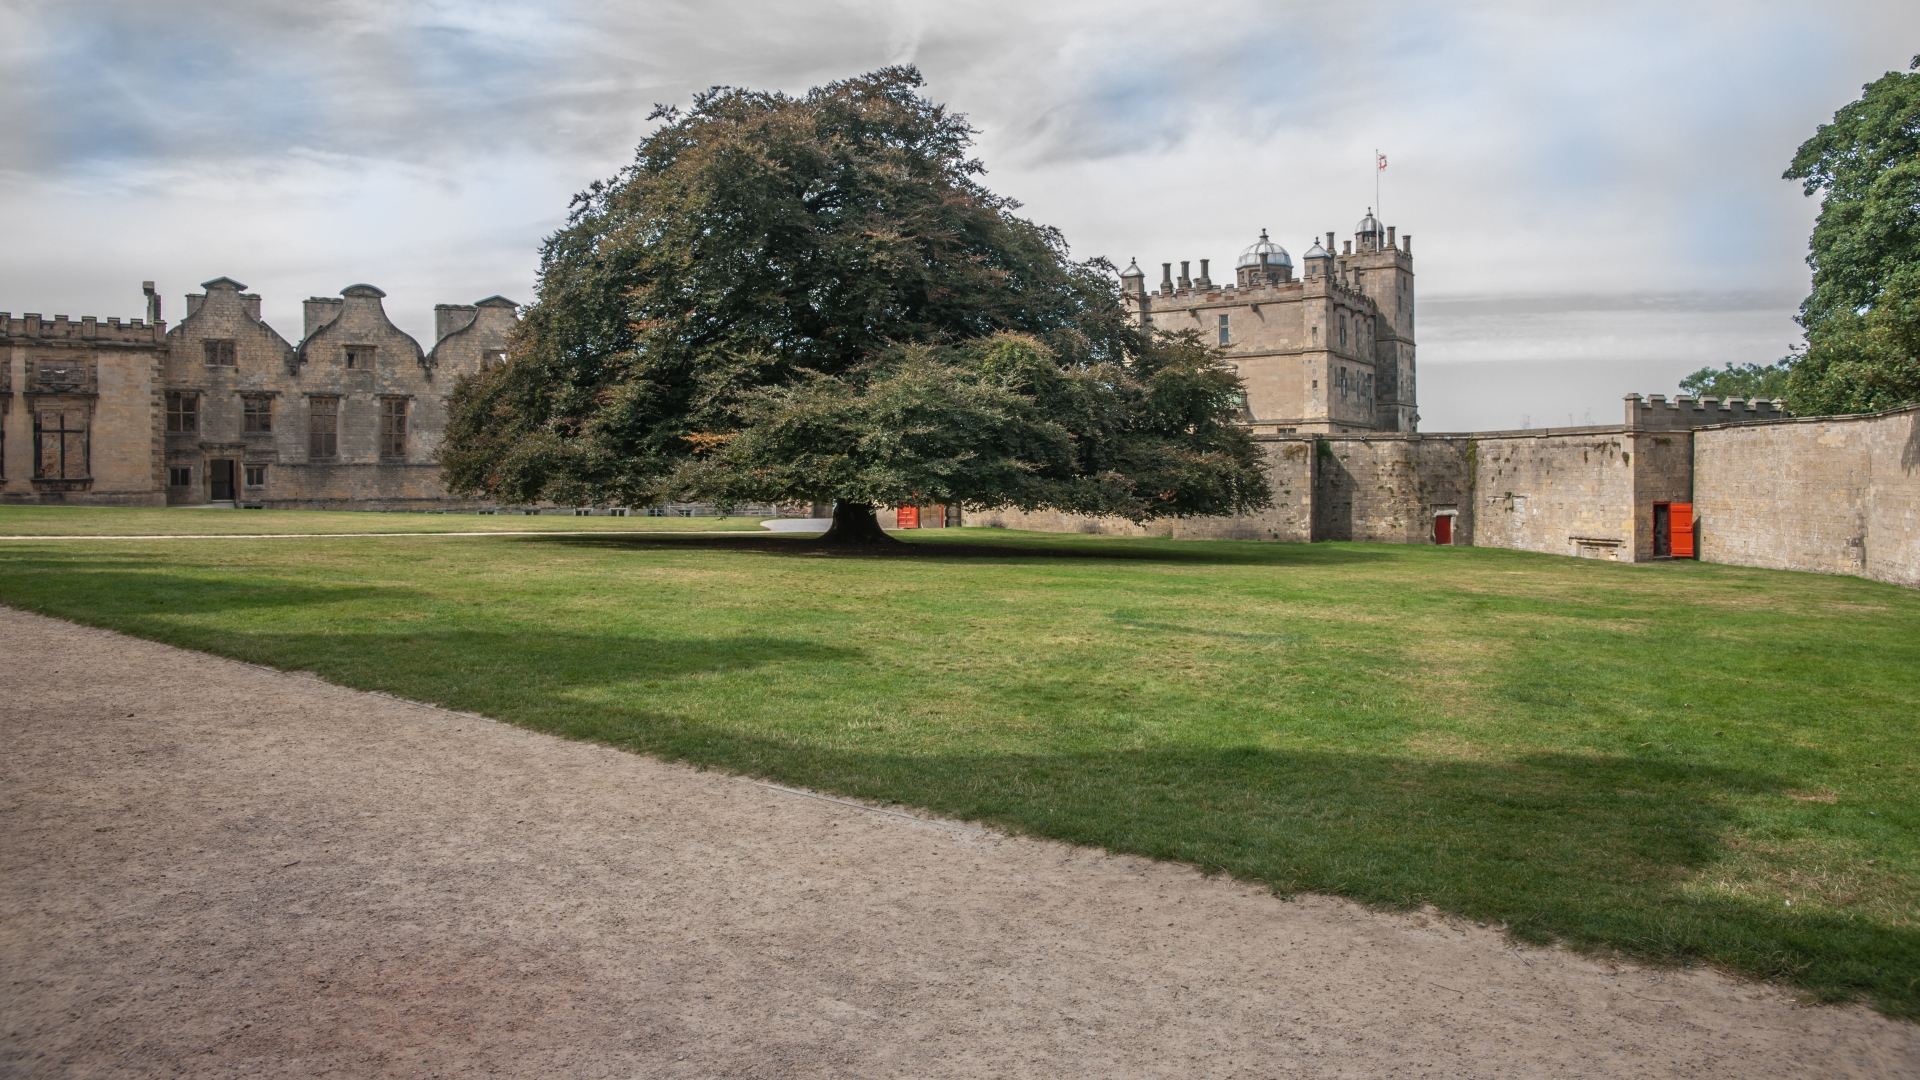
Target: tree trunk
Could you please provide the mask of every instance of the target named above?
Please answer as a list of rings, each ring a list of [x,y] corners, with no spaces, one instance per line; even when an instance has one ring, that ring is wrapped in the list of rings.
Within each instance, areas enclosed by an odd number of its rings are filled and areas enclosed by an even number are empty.
[[[821,544],[847,546],[897,545],[901,542],[889,535],[879,526],[872,504],[838,501],[834,504],[831,527],[821,536]]]

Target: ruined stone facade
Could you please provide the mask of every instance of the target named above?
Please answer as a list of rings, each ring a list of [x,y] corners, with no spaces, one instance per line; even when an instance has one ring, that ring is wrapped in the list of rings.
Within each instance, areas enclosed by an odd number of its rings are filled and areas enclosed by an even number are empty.
[[[1199,332],[1207,343],[1219,346],[1246,386],[1244,420],[1257,435],[1417,432],[1412,241],[1378,222],[1370,211],[1337,253],[1332,231],[1305,252],[1303,274],[1296,279],[1291,255],[1262,234],[1239,258],[1233,281],[1216,285],[1210,278],[1210,260],[1201,260],[1199,277],[1190,276],[1191,261],[1181,262],[1177,279],[1170,263],[1163,263],[1161,284],[1151,292],[1136,261],[1121,275],[1122,303],[1143,328]]]
[[[169,332],[161,319],[159,299],[148,282],[148,318],[130,321],[0,316],[5,358],[1,501],[109,505],[240,505],[282,508],[419,509],[479,506],[449,497],[434,459],[446,423],[447,397],[456,378],[502,359],[517,318],[515,304],[498,296],[473,304],[436,307],[436,343],[430,352],[389,322],[379,289],[364,284],[306,302],[302,337],[294,345],[261,319],[261,299],[225,276],[186,298],[187,316]]]

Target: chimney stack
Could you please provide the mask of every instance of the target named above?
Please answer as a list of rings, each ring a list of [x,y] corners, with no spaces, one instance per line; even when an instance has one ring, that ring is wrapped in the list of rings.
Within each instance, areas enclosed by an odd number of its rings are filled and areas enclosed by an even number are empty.
[[[143,293],[147,300],[147,322],[151,325],[157,326],[161,320],[161,296],[157,293],[154,281],[142,281]]]
[[[1174,290],[1174,286],[1171,271],[1171,263],[1163,263],[1163,279],[1160,289],[1162,294],[1171,295]]]
[[[1189,262],[1184,260],[1180,262],[1181,270],[1178,282],[1179,288],[1183,290],[1191,289],[1192,283],[1189,273]]]
[[[1390,249],[1397,248],[1397,241],[1395,237],[1396,227],[1390,226],[1387,229],[1387,245]]]

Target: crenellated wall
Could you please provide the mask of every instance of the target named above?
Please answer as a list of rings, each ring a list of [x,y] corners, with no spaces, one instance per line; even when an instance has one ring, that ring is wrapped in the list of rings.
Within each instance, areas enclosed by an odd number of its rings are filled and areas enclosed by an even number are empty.
[[[0,502],[152,506],[163,502],[159,448],[163,422],[161,388],[165,324],[143,320],[45,318],[32,312],[18,318],[0,311]]]
[[[1662,395],[1652,395],[1644,399],[1638,393],[1625,396],[1625,425],[1629,428],[1654,431],[1687,431],[1709,426],[1734,423],[1748,423],[1787,418],[1781,401],[1757,398],[1749,399],[1732,398],[1724,400],[1708,397],[1697,399],[1684,394],[1670,401]]]
[[[1147,523],[1061,514],[992,511],[970,514],[966,523],[1050,531],[1205,538],[1435,543],[1437,518],[1451,518],[1450,543],[1636,562],[1655,560],[1655,504],[1692,504],[1700,559],[1721,563],[1861,576],[1920,587],[1920,405],[1881,414],[1752,422],[1685,430],[1637,430],[1626,426],[1472,433],[1259,438],[1268,449],[1277,506],[1264,514]]]

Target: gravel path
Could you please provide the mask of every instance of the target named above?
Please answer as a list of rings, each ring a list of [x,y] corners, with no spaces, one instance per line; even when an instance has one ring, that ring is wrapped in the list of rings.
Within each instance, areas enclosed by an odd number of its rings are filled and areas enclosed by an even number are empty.
[[[0,777],[0,1076],[1253,1077],[1920,1076],[1920,1030],[1855,1008],[1801,1008],[1780,991],[1703,971],[1641,971],[1550,950],[1513,949],[1495,932],[1436,917],[1375,914],[1331,898],[1279,901],[1261,891],[1170,866],[887,814],[0,609],[0,703],[5,751]]]

